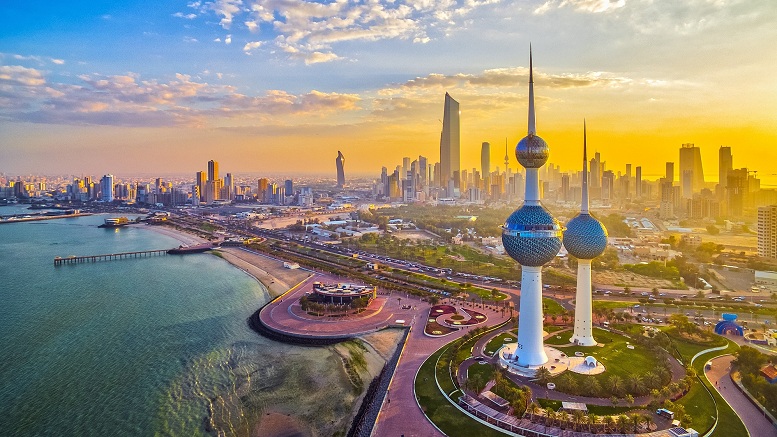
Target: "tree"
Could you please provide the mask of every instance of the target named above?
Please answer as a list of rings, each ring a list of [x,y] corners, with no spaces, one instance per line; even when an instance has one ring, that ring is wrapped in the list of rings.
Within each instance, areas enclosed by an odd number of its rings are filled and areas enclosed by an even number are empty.
[[[639,394],[643,392],[644,388],[644,384],[642,378],[637,374],[632,374],[627,377],[626,384],[630,392],[635,394]]]
[[[530,420],[534,422],[534,416],[537,412],[539,409],[538,403],[532,402],[527,406],[526,412],[530,414]]]
[[[551,426],[552,426],[554,422],[556,417],[556,413],[554,409],[550,407],[549,407],[545,409],[546,415],[546,425]]]
[[[614,431],[615,419],[610,415],[603,417],[604,426],[605,424],[605,429],[608,431]]]
[[[535,375],[534,374],[536,380],[540,382],[542,384],[546,384],[549,380],[551,377],[551,372],[545,366],[541,366],[536,370]]]
[[[587,420],[589,433],[593,432],[592,429],[599,421],[599,417],[595,414],[593,413],[589,413],[587,417]]]
[[[586,414],[581,410],[574,410],[572,417],[575,427],[576,430],[581,430],[586,418]]]
[[[612,375],[606,380],[607,387],[610,391],[614,398],[621,393],[623,389],[623,381],[621,377],[617,375]]]
[[[613,395],[610,399],[612,406],[614,407],[618,406],[619,400],[617,396]]]
[[[629,406],[633,406],[635,399],[633,395],[631,394],[627,394],[625,398],[625,399]]]
[[[633,427],[633,432],[636,433],[639,425],[641,424],[642,420],[642,415],[634,413],[630,415],[629,420],[631,423]]]

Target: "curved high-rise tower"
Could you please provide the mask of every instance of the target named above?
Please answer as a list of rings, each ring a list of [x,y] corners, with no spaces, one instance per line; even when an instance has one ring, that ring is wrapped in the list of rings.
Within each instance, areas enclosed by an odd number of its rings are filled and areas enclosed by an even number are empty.
[[[337,181],[337,188],[343,188],[345,184],[344,165],[345,159],[343,154],[338,150],[338,155],[336,159]]]
[[[502,240],[506,252],[522,266],[520,306],[517,343],[513,359],[516,364],[523,367],[539,366],[548,361],[543,342],[542,279],[542,266],[550,261],[557,255],[562,243],[562,226],[540,202],[538,170],[546,163],[549,155],[549,148],[546,142],[536,134],[532,57],[530,48],[530,63],[528,133],[516,146],[515,152],[518,161],[526,170],[526,181],[525,200],[522,206],[510,215],[503,226]]]
[[[591,260],[604,252],[607,241],[607,232],[603,224],[589,214],[588,181],[586,139],[586,129],[584,121],[582,192],[581,212],[568,222],[563,237],[563,243],[568,253],[578,259],[577,286],[574,330],[570,342],[585,346],[593,346],[597,344],[592,334],[592,294],[591,271]]]

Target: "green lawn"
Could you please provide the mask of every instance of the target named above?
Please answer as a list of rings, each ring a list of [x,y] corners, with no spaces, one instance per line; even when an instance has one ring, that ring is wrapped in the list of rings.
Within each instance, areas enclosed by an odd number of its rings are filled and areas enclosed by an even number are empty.
[[[701,377],[701,383],[698,378],[688,393],[677,402],[684,405],[687,412],[693,419],[690,425],[702,434],[708,430],[713,424],[717,404],[719,417],[718,424],[712,437],[725,437],[746,435],[746,430],[740,419],[711,385],[703,375],[704,365],[710,359],[720,355],[729,354],[736,350],[738,346],[722,337],[717,337],[717,341],[710,345],[702,345],[690,343],[675,335],[669,330],[670,335],[676,348],[680,353],[684,362],[689,363],[691,358],[698,352],[712,347],[721,346],[728,342],[729,346],[726,350],[710,352],[697,358],[693,366]]]
[[[550,298],[544,297],[543,300],[543,311],[545,315],[561,315],[565,310],[559,303],[554,300]]]
[[[565,346],[558,347],[569,356],[574,356],[575,352],[581,351],[586,355],[592,355],[604,365],[606,369],[604,373],[592,376],[579,374],[571,372],[565,372],[561,375],[570,374],[580,386],[587,378],[596,378],[602,387],[606,387],[606,379],[613,375],[620,376],[625,381],[630,374],[644,374],[654,369],[660,365],[656,357],[651,355],[637,346],[633,350],[626,347],[628,342],[635,343],[622,335],[595,327],[593,335],[597,342],[605,345],[601,347]],[[545,342],[551,344],[558,342],[569,343],[568,337],[562,334],[560,340],[554,336]]]
[[[517,329],[512,331],[503,333],[497,336],[488,342],[484,349],[484,353],[490,356],[493,356],[501,346],[505,344],[507,339],[511,341],[516,341],[517,333]]]
[[[450,404],[437,387],[434,377],[435,367],[438,358],[447,347],[443,347],[432,355],[420,368],[415,381],[415,393],[420,405],[430,420],[446,434],[452,437],[478,436],[489,437],[503,437],[504,434],[483,425],[467,416]],[[482,365],[478,367],[491,367]],[[461,394],[456,392],[455,396]]]
[[[467,377],[471,378],[476,375],[478,375],[484,383],[493,379],[494,371],[494,367],[488,363],[484,364],[474,363],[467,368]]]

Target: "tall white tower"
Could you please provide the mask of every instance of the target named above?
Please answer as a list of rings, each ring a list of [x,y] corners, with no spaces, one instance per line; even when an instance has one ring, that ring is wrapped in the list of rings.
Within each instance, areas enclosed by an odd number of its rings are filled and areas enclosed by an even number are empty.
[[[549,155],[549,148],[546,142],[536,134],[532,59],[530,50],[530,64],[528,134],[516,146],[515,152],[518,161],[526,170],[525,200],[522,206],[510,215],[503,226],[502,240],[506,252],[521,265],[522,269],[520,304],[518,326],[518,338],[513,360],[520,367],[540,366],[548,361],[543,342],[542,279],[542,266],[552,260],[558,253],[561,246],[562,228],[560,224],[540,202],[538,170],[546,163]]]
[[[582,196],[581,212],[567,223],[563,238],[564,245],[570,255],[578,259],[577,286],[574,330],[570,342],[584,346],[593,346],[597,344],[592,334],[592,296],[591,263],[592,259],[602,254],[606,248],[607,238],[607,232],[604,226],[589,213],[588,183],[586,126],[584,121]]]

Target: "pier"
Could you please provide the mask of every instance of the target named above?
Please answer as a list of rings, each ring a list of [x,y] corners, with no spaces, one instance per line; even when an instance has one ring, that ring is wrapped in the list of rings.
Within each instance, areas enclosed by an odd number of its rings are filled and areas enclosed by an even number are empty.
[[[90,262],[106,261],[130,258],[141,258],[145,257],[166,255],[169,249],[161,249],[159,250],[154,250],[130,252],[107,254],[83,256],[56,257],[54,260],[54,265],[59,266],[65,264],[74,264]]]

